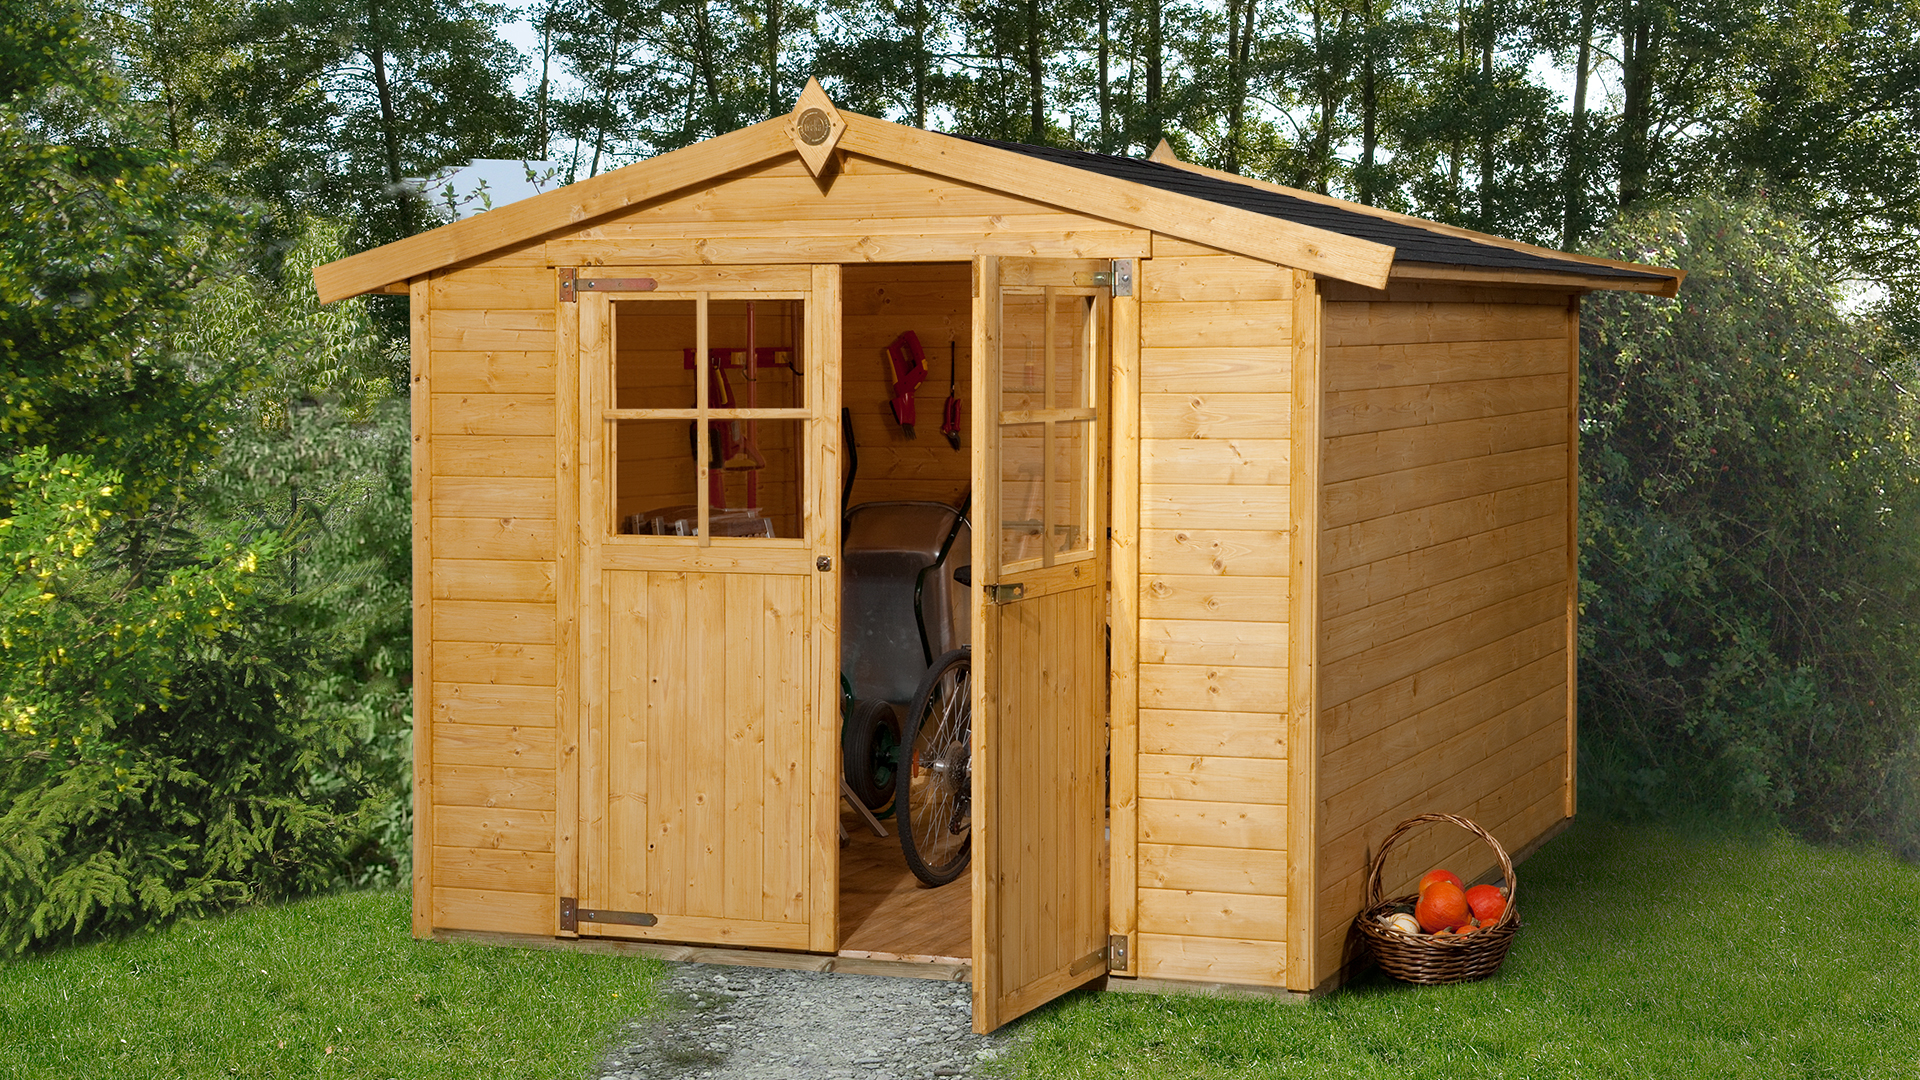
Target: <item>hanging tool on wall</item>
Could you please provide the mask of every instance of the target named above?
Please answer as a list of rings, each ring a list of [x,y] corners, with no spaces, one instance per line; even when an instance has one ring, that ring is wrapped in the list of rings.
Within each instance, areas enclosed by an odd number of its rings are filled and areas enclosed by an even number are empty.
[[[957,342],[950,339],[950,374],[949,393],[943,405],[943,419],[941,431],[953,449],[958,450],[961,445],[959,421],[960,403],[956,395],[955,386],[957,367]]]
[[[895,419],[908,439],[915,438],[915,409],[913,392],[926,378],[927,370],[923,351],[916,334],[909,330],[899,335],[886,349],[893,386],[893,395],[888,404]]]

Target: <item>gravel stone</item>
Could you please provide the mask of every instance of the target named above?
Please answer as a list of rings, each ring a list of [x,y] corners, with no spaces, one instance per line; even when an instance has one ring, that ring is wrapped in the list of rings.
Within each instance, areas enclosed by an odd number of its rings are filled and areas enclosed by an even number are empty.
[[[1006,1032],[981,1037],[970,1030],[970,984],[930,980],[675,963],[663,985],[660,1009],[623,1029],[594,1072],[598,1080],[927,1080],[974,1075],[974,1068],[1007,1052]]]

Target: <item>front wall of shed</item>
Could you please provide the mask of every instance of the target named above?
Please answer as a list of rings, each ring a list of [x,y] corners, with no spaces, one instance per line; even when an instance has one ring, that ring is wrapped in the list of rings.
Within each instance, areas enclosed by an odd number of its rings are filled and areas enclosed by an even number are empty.
[[[1140,276],[1138,615],[1137,911],[1128,913],[1125,887],[1115,894],[1115,928],[1134,931],[1132,974],[1152,978],[1280,986],[1287,976],[1287,746],[1290,481],[1295,275],[1287,269],[1158,237]]]
[[[1316,983],[1337,972],[1350,919],[1362,906],[1370,857],[1397,823],[1428,810],[1464,815],[1491,831],[1510,852],[1529,844],[1572,813],[1570,654],[1574,573],[1570,500],[1575,451],[1570,440],[1577,313],[1565,294],[1400,286],[1389,303],[1335,290],[1326,303],[1319,612],[1319,841]],[[1462,830],[1439,824],[1397,841],[1382,882],[1388,896],[1411,892],[1414,879],[1431,867],[1446,865],[1470,880],[1495,864],[1487,846]]]

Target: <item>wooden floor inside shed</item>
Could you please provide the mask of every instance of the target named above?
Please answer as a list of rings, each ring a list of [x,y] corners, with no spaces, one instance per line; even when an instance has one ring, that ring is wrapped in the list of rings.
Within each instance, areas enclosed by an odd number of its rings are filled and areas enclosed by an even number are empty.
[[[850,843],[840,851],[841,879],[839,902],[840,955],[885,959],[964,961],[971,959],[971,873],[939,889],[924,887],[907,868],[892,818],[882,821],[891,835],[882,839],[843,805],[842,823],[850,837]]]

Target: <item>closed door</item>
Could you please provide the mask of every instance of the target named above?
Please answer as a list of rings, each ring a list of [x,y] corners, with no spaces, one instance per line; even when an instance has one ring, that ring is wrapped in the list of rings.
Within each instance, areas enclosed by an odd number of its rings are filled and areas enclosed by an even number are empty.
[[[824,951],[835,947],[838,599],[831,562],[837,548],[837,326],[838,267],[625,269],[582,272],[579,295],[581,431],[581,894],[574,914],[579,934]]]

